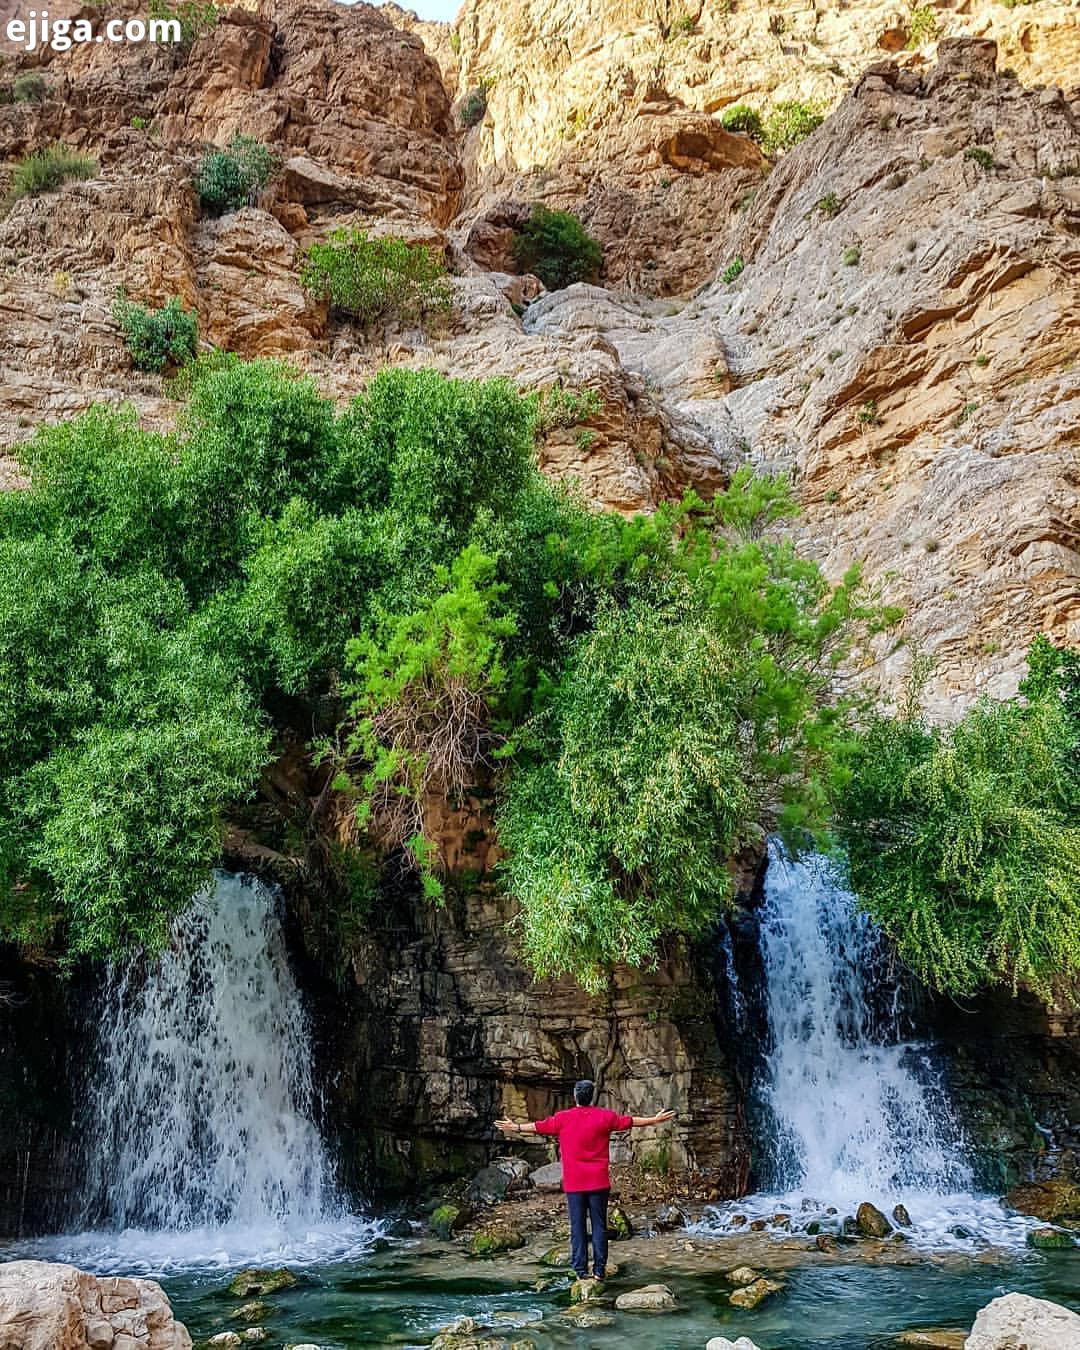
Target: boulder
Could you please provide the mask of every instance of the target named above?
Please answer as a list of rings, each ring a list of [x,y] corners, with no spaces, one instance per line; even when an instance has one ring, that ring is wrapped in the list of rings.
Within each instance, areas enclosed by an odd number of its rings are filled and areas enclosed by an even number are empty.
[[[586,1277],[575,1280],[571,1286],[570,1293],[572,1302],[576,1304],[585,1304],[597,1301],[605,1293],[605,1284],[596,1278]]]
[[[248,1268],[241,1271],[231,1280],[227,1288],[230,1294],[243,1298],[268,1295],[297,1284],[297,1277],[285,1267],[273,1269]]]
[[[264,1320],[272,1314],[274,1310],[271,1304],[257,1300],[242,1304],[230,1313],[231,1319],[248,1323],[258,1322]]]
[[[608,1217],[608,1235],[615,1240],[625,1240],[633,1236],[634,1230],[630,1220],[624,1209],[618,1205],[613,1205],[609,1208]]]
[[[654,1227],[661,1232],[669,1232],[685,1227],[687,1223],[687,1218],[685,1214],[676,1204],[662,1205],[656,1212],[653,1221]]]
[[[637,1311],[659,1312],[674,1310],[677,1305],[677,1300],[669,1287],[661,1284],[654,1284],[620,1294],[615,1301],[615,1306],[618,1311],[628,1312]]]
[[[544,1192],[551,1192],[562,1191],[562,1167],[560,1162],[553,1162],[540,1167],[532,1171],[529,1175],[529,1179],[537,1190]]]
[[[575,1304],[561,1314],[561,1318],[579,1329],[593,1329],[613,1325],[616,1320],[613,1315],[599,1307],[583,1304]]]
[[[238,1333],[231,1331],[226,1331],[214,1335],[209,1338],[206,1344],[216,1350],[235,1350],[243,1345],[243,1339]]]
[[[964,1350],[967,1333],[961,1330],[942,1328],[924,1328],[905,1331],[898,1338],[899,1343],[906,1346],[924,1347],[928,1350]]]
[[[1023,1183],[1012,1188],[1003,1199],[1003,1203],[1020,1213],[1037,1218],[1045,1222],[1080,1226],[1080,1186],[1064,1178],[1057,1178],[1049,1181]]]
[[[1059,1229],[1048,1227],[1040,1227],[1030,1231],[1027,1235],[1027,1244],[1033,1248],[1043,1250],[1068,1250],[1076,1247],[1076,1242],[1070,1234]]]
[[[749,1284],[735,1290],[729,1297],[729,1301],[733,1306],[746,1310],[757,1307],[763,1300],[775,1293],[779,1292],[783,1287],[781,1283],[761,1277]]]
[[[469,1254],[478,1257],[490,1257],[521,1248],[525,1245],[527,1239],[517,1230],[503,1224],[491,1224],[478,1229],[472,1236],[468,1245]]]
[[[429,1220],[429,1228],[433,1235],[446,1241],[458,1232],[470,1221],[472,1214],[467,1207],[450,1202],[446,1202],[438,1206],[432,1213]]]
[[[760,1278],[759,1273],[749,1266],[742,1266],[727,1272],[726,1277],[729,1282],[738,1286],[749,1285]]]
[[[468,1188],[467,1195],[470,1201],[483,1205],[495,1204],[504,1198],[511,1186],[511,1177],[505,1170],[493,1165],[481,1170],[473,1179]]]
[[[706,1350],[758,1350],[756,1344],[746,1337],[740,1337],[734,1341],[722,1336],[710,1338],[706,1345]]]
[[[897,1226],[907,1228],[912,1226],[912,1222],[909,1214],[906,1208],[903,1204],[898,1203],[892,1210],[892,1220]]]
[[[892,1225],[880,1209],[868,1202],[864,1202],[858,1206],[855,1218],[855,1224],[858,1234],[865,1237],[882,1238],[888,1235],[892,1230]]]
[[[994,1300],[980,1311],[965,1344],[965,1350],[1075,1350],[1080,1344],[1080,1315],[1052,1302],[1017,1293],[1013,1293]]]
[[[37,1261],[14,1261],[0,1264],[0,1347],[10,1350],[102,1350],[123,1345],[124,1350],[191,1350],[191,1339],[183,1325],[175,1321],[167,1298],[158,1283],[150,1280],[91,1276],[70,1265]]]

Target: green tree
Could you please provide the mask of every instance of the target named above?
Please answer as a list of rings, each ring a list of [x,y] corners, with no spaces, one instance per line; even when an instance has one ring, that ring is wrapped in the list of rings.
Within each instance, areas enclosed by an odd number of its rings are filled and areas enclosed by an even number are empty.
[[[381,318],[394,317],[405,323],[432,313],[447,313],[453,296],[446,278],[445,264],[434,249],[392,236],[370,238],[364,231],[337,229],[326,240],[313,244],[306,254],[300,277],[305,288],[340,312],[366,326]]]
[[[536,203],[529,219],[515,235],[513,241],[514,256],[520,270],[535,274],[549,290],[559,289],[580,281],[592,281],[598,276],[602,263],[602,251],[598,242],[586,232],[579,219],[570,212],[553,210]]]

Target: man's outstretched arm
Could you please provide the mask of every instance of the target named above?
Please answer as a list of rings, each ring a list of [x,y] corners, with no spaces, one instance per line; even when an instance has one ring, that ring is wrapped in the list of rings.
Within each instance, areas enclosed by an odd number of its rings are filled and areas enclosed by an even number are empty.
[[[649,1117],[631,1117],[632,1127],[640,1127],[653,1126],[663,1124],[673,1119],[676,1114],[674,1110],[668,1109]]]
[[[535,1123],[530,1122],[522,1123],[517,1123],[508,1119],[500,1119],[495,1121],[495,1127],[504,1133],[529,1134],[534,1134],[538,1133]]]

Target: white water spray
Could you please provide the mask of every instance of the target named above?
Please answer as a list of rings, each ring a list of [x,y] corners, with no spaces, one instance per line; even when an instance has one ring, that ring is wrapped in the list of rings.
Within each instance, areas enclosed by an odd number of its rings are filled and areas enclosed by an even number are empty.
[[[773,1132],[770,1147],[773,1186],[839,1201],[906,1197],[916,1193],[940,1195],[969,1190],[972,1180],[946,1096],[924,1046],[903,1040],[895,991],[885,1009],[880,1006],[882,991],[889,987],[885,948],[874,926],[858,909],[826,860],[817,857],[793,863],[777,844],[771,848],[761,920],[761,953],[765,972],[767,1015],[772,1044],[763,1095]]]

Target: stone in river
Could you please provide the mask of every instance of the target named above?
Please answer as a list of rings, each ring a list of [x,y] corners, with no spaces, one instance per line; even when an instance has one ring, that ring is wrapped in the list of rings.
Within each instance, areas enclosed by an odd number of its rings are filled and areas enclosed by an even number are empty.
[[[609,1208],[608,1219],[608,1236],[616,1240],[628,1239],[633,1236],[634,1232],[631,1222],[624,1209],[618,1205],[614,1205]]]
[[[207,1342],[208,1346],[213,1347],[217,1350],[233,1350],[237,1347],[241,1347],[243,1343],[241,1336],[237,1333],[232,1331],[226,1331],[210,1337]]]
[[[273,1306],[268,1303],[256,1300],[242,1304],[230,1313],[230,1318],[249,1323],[262,1321],[273,1314],[274,1310]]]
[[[228,1292],[238,1297],[249,1298],[253,1296],[264,1296],[297,1284],[297,1277],[285,1267],[274,1269],[248,1268],[237,1273],[228,1285]]]
[[[749,1266],[742,1266],[726,1272],[726,1277],[729,1282],[736,1285],[743,1286],[750,1284],[761,1277],[759,1273]]]
[[[438,1206],[432,1213],[429,1220],[429,1227],[433,1235],[444,1240],[448,1240],[469,1222],[472,1216],[469,1208],[449,1202]]]
[[[1066,1308],[1049,1301],[1015,1293],[994,1300],[978,1313],[964,1350],[1006,1350],[1010,1347],[1024,1347],[1028,1350],[1073,1350],[1080,1345],[1080,1316]]]
[[[653,1312],[673,1310],[677,1305],[677,1301],[672,1291],[666,1285],[654,1284],[620,1294],[614,1303],[617,1311],[648,1311]]]
[[[561,1319],[580,1329],[588,1329],[613,1325],[616,1319],[609,1313],[595,1306],[579,1304],[566,1309],[561,1315]]]
[[[740,1337],[734,1341],[722,1336],[717,1336],[710,1339],[706,1345],[706,1350],[758,1350],[756,1344],[746,1337]]]
[[[747,1310],[757,1307],[766,1298],[782,1289],[783,1285],[778,1282],[764,1278],[760,1278],[751,1283],[733,1291],[729,1298],[731,1305]]]
[[[901,1227],[912,1227],[912,1222],[910,1216],[906,1208],[903,1204],[898,1203],[892,1210],[892,1218],[894,1223]]]
[[[892,1230],[892,1226],[887,1218],[879,1209],[869,1202],[863,1202],[857,1209],[855,1221],[858,1232],[863,1237],[882,1238],[888,1235]]]
[[[518,1249],[526,1245],[526,1238],[514,1228],[500,1224],[492,1224],[478,1229],[471,1238],[468,1247],[470,1254],[479,1257],[490,1257]]]
[[[593,1277],[585,1277],[576,1280],[571,1284],[570,1294],[572,1302],[576,1304],[584,1304],[594,1302],[603,1295],[605,1287],[603,1282]]]
[[[905,1331],[898,1338],[900,1344],[907,1346],[923,1347],[927,1350],[963,1350],[968,1333],[964,1330],[941,1328],[924,1328]]]
[[[1059,1230],[1047,1227],[1040,1227],[1029,1232],[1027,1236],[1027,1242],[1029,1246],[1042,1250],[1068,1250],[1073,1248],[1077,1245],[1072,1236]]]
[[[665,1232],[685,1227],[687,1222],[685,1213],[677,1206],[673,1204],[668,1204],[660,1207],[654,1217],[654,1225],[658,1231]]]

